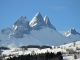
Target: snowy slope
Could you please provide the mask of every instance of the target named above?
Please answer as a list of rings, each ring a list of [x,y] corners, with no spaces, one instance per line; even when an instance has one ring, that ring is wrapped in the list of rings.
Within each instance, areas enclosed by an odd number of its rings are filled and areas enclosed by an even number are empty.
[[[80,41],[75,41],[77,42],[68,43],[69,44],[60,45],[60,47],[62,47],[66,49],[71,49],[76,50],[76,47],[80,49]],[[75,43],[75,45],[73,44]]]
[[[57,31],[47,27],[47,28],[42,29],[39,31],[32,30],[31,33],[31,35],[36,37],[40,39],[40,41],[45,42],[42,44],[48,44],[49,42],[49,45],[56,45],[57,42],[57,45],[64,44],[65,42],[69,43],[70,42],[69,39],[68,39],[58,32]]]
[[[47,28],[42,29],[37,31],[35,30],[33,30],[29,33],[31,34],[24,34],[24,37],[22,38],[17,38],[13,37],[9,38],[7,37],[3,38],[5,36],[1,37],[1,40],[4,40],[3,44],[5,42],[7,42],[7,44],[12,44],[13,43],[17,45],[17,46],[26,45],[35,45],[33,44],[38,45],[60,45],[66,43],[70,43],[71,41],[67,38],[55,30],[51,29],[47,27]],[[8,40],[10,41],[7,41]]]
[[[80,40],[80,33],[79,33],[73,28],[71,29],[63,35],[65,35],[65,36],[75,41],[78,40]]]

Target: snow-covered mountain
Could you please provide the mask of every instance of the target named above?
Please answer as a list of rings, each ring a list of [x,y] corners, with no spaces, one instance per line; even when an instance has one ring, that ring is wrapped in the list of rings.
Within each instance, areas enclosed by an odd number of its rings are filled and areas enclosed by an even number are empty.
[[[26,17],[21,16],[14,24],[12,28],[14,33],[10,36],[13,36],[18,38],[22,38],[23,36],[23,34],[28,34],[30,30],[29,22],[26,18]]]
[[[48,16],[46,16],[43,18],[40,12],[38,13],[34,16],[30,22],[28,21],[26,17],[21,16],[13,25],[11,28],[6,28],[1,30],[0,33],[0,46],[4,45],[9,47],[13,46],[17,46],[16,45],[18,46],[27,45],[60,45],[66,43],[68,43],[73,42],[71,40],[58,32],[55,27],[51,24],[49,19]]]
[[[30,22],[29,24],[31,28],[32,27],[34,29],[38,30],[42,28],[46,27],[46,25],[41,14],[40,13],[39,11],[33,18]]]
[[[47,15],[44,17],[44,21],[46,24],[46,26],[55,30],[57,29],[51,24],[49,19]]]
[[[75,41],[76,40],[80,40],[80,33],[79,33],[73,28],[71,29],[63,35],[65,35],[65,36]]]

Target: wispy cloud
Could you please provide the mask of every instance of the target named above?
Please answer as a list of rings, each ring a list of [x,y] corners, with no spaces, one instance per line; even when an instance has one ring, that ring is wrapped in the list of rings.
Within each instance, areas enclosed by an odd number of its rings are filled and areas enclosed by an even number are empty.
[[[55,10],[63,10],[67,7],[61,6],[51,6],[53,7],[48,7]]]
[[[16,46],[14,43],[12,43],[8,45],[8,48],[12,49],[17,47]]]

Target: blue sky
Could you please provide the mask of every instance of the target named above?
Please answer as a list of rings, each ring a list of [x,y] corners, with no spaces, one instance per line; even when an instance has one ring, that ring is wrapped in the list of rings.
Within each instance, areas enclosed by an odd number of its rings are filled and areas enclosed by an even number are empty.
[[[75,28],[79,33],[80,31],[80,0],[0,0],[0,30],[3,28],[12,27],[12,26],[17,19],[21,16],[26,16],[29,21],[32,19],[37,12],[41,12],[42,16],[45,17],[43,16],[48,15],[49,18],[52,24],[56,27],[57,31],[59,31],[63,33],[64,32],[72,28]]]

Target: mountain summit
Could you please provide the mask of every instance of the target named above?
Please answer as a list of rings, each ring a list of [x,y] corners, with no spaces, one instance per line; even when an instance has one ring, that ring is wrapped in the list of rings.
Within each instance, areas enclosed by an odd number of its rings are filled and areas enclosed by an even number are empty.
[[[77,34],[80,35],[80,33],[79,33],[73,28],[71,29],[63,35],[68,36],[72,34],[75,35]]]
[[[32,19],[29,24],[31,28],[32,27],[34,29],[40,29],[46,26],[46,25],[40,12],[38,12]]]
[[[73,28],[71,29],[63,35],[65,35],[65,36],[73,40],[80,40],[80,33],[79,33]]]
[[[16,30],[17,28],[21,26],[25,28],[28,28],[29,26],[29,22],[26,18],[26,17],[21,16],[14,24],[12,28],[14,29],[12,30]]]
[[[46,23],[47,27],[52,28],[55,30],[57,29],[51,24],[49,19],[47,15],[44,17],[44,22]]]
[[[26,17],[21,16],[14,24],[12,28],[14,33],[14,34],[11,35],[14,36],[18,38],[22,37],[23,35],[24,34],[29,33],[30,29],[29,22],[26,18]]]

